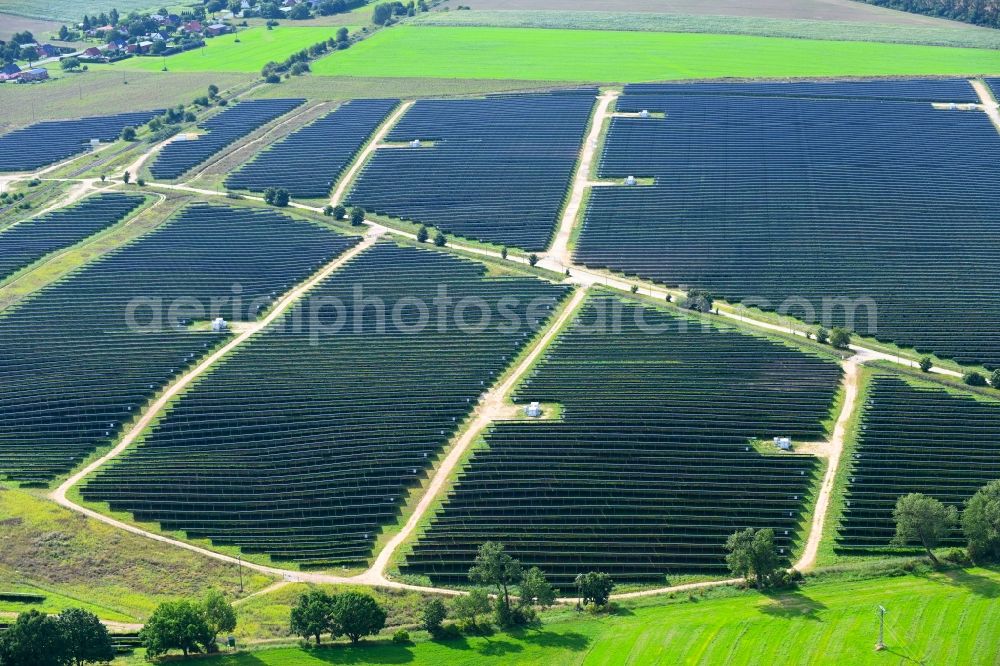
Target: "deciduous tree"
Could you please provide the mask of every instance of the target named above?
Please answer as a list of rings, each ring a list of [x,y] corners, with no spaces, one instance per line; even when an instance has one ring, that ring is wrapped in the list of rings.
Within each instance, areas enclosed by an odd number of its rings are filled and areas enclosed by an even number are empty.
[[[496,542],[487,542],[480,545],[473,565],[469,571],[469,577],[472,582],[495,587],[505,608],[509,613],[510,607],[510,587],[517,585],[523,580],[524,572],[520,562],[505,552],[504,546]]]
[[[333,608],[333,602],[331,597],[320,589],[313,589],[301,595],[292,609],[290,617],[290,628],[293,633],[307,639],[313,637],[318,646],[321,641],[321,635],[325,633],[331,633],[335,636],[341,633],[334,627],[332,618]]]
[[[34,610],[19,614],[14,624],[6,630],[0,633],[0,666],[65,666],[71,663],[71,656],[63,629],[57,619]]]
[[[736,575],[744,577],[748,580],[753,579],[760,590],[770,585],[779,567],[778,555],[775,547],[773,529],[756,530],[748,527],[746,530],[736,532],[729,537],[725,546],[727,552],[726,561],[731,571]]]
[[[77,666],[88,663],[109,662],[115,658],[115,651],[111,637],[107,629],[95,614],[79,608],[72,608],[61,612],[57,618],[71,661]]]
[[[554,587],[549,583],[544,574],[538,567],[531,567],[524,575],[520,584],[519,595],[519,601],[521,605],[533,605],[546,608],[555,604],[556,594]]]
[[[830,343],[834,348],[841,349],[847,349],[851,341],[850,333],[844,329],[839,327],[834,327],[830,333]]]
[[[234,609],[221,592],[211,589],[205,596],[202,603],[207,624],[212,635],[211,646],[215,646],[219,634],[233,632],[237,624],[237,617]]]
[[[490,608],[490,600],[486,591],[480,588],[472,589],[469,594],[456,597],[452,603],[452,611],[455,616],[459,618],[465,628],[474,628],[478,627],[478,616],[489,614]]]
[[[437,597],[433,597],[424,607],[422,614],[422,625],[424,629],[433,635],[439,634],[442,628],[443,623],[447,616],[447,609],[443,601]]]
[[[608,603],[614,584],[612,579],[608,574],[600,572],[588,572],[577,575],[575,582],[582,607],[591,602],[598,606],[602,606]]]
[[[200,605],[188,601],[164,602],[155,610],[140,632],[140,636],[149,656],[154,657],[165,653],[172,649],[180,649],[185,656],[191,653],[209,650],[213,637],[206,620],[204,612]]]
[[[898,545],[906,545],[917,541],[924,547],[929,557],[935,565],[939,563],[932,550],[948,535],[957,522],[957,510],[952,506],[947,506],[936,499],[920,493],[912,493],[898,498],[893,514],[896,525],[896,533],[892,541]]]
[[[355,644],[364,636],[374,635],[384,628],[387,614],[370,595],[353,592],[347,592],[332,596],[332,612],[331,617],[335,625]]]
[[[962,527],[968,542],[969,555],[976,560],[987,559],[1000,561],[1000,480],[994,480],[976,492],[967,502],[962,515]]]

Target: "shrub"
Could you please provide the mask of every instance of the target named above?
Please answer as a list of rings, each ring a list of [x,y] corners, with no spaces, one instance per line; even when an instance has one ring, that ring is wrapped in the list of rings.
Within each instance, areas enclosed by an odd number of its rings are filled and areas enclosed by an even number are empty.
[[[842,328],[836,327],[832,329],[830,336],[830,343],[834,348],[841,349],[847,349],[851,341],[850,333]]]
[[[432,635],[437,635],[440,631],[447,616],[447,610],[443,601],[436,597],[427,602],[422,613],[422,627]]]
[[[533,267],[537,264],[539,257],[535,254],[533,253],[529,255],[528,260],[529,265]]]
[[[284,207],[288,205],[290,199],[290,195],[286,189],[269,187],[264,192],[264,199],[265,203],[278,207]]]
[[[444,247],[447,241],[445,236],[440,230],[436,232],[434,239],[434,245],[440,247]]]
[[[963,376],[963,381],[966,385],[976,387],[983,387],[987,385],[987,382],[984,376],[979,373],[974,371],[970,371]]]
[[[713,302],[713,298],[709,292],[699,289],[693,289],[688,291],[686,297],[681,301],[680,306],[685,309],[703,313],[711,313]]]
[[[392,639],[393,643],[398,644],[404,644],[409,643],[410,639],[409,633],[404,629],[399,629],[393,634]]]
[[[930,356],[926,356],[920,359],[919,366],[921,371],[926,373],[930,371],[933,366],[933,362]]]
[[[342,205],[339,204],[333,207],[333,215],[335,219],[340,220],[346,219],[347,212],[346,208]]]
[[[942,559],[950,563],[962,566],[967,566],[972,564],[969,553],[962,548],[949,548],[942,557]]]
[[[364,223],[366,215],[366,210],[360,206],[356,206],[351,209],[350,220],[352,226],[359,226]]]
[[[136,137],[136,128],[129,126],[125,126],[121,131],[120,136],[122,140],[127,141],[134,141]]]

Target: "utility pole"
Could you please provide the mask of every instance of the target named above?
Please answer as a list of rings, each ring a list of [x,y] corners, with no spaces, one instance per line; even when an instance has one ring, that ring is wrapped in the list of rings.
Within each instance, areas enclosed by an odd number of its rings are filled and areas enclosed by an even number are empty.
[[[881,651],[885,649],[884,638],[884,619],[886,610],[881,604],[877,608],[877,612],[879,616],[879,629],[878,640],[875,646],[875,651]]]
[[[239,571],[240,591],[241,596],[244,591],[243,579],[242,570],[242,562],[241,555],[238,555],[238,567]]]

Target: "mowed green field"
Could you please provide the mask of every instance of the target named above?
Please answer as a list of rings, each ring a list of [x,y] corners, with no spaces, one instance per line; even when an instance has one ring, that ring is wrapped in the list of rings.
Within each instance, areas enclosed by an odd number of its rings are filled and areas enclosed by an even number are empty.
[[[272,30],[258,27],[206,40],[205,47],[166,57],[135,57],[107,65],[91,65],[92,70],[118,70],[160,72],[165,65],[170,72],[226,72],[257,73],[269,61],[282,61],[297,51],[335,36],[338,27],[296,27],[280,26]],[[356,28],[347,25],[350,31]]]
[[[707,34],[620,32],[587,30],[555,30],[520,28],[402,26],[379,32],[346,51],[337,52],[313,64],[315,74],[346,76],[440,77],[449,78],[625,82],[722,77],[765,77],[856,76],[1000,73],[1000,51],[976,49],[862,42],[832,41]]]
[[[676,600],[632,608],[612,617],[590,617],[563,610],[539,630],[437,642],[421,641],[407,647],[388,644],[353,649],[341,646],[314,652],[289,648],[204,660],[213,666],[303,666],[335,663],[370,664],[402,663],[448,665],[511,664],[810,664],[995,664],[1000,658],[1000,603],[1000,574],[989,569],[970,570],[855,581],[831,581],[810,583],[798,591],[765,596],[750,592],[692,601],[682,594]],[[877,624],[875,610],[880,603],[886,607],[886,652],[874,652]]]

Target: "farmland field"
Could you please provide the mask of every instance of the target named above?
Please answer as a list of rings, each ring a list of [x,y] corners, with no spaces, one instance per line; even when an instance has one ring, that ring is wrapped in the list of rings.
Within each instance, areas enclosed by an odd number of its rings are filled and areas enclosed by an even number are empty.
[[[0,5],[0,10],[7,13],[29,17],[64,22],[78,22],[84,14],[94,15],[108,11],[115,6],[123,16],[134,10],[156,9],[163,4],[148,0],[76,0],[69,2],[63,0],[4,0]],[[164,3],[175,8],[177,3]]]
[[[210,84],[218,85],[223,90],[246,85],[253,78],[247,74],[208,72],[174,73],[117,72],[103,70],[61,77],[37,86],[0,85],[0,132],[41,120],[62,119],[94,115],[99,108],[111,114],[113,109],[143,110],[164,108],[190,102],[196,96],[203,95]]]
[[[542,629],[489,636],[472,636],[458,640],[425,641],[399,646],[386,643],[358,648],[343,646],[316,651],[287,648],[211,658],[203,662],[210,666],[320,666],[324,664],[393,663],[444,666],[472,666],[515,663],[541,666],[585,664],[603,665],[684,663],[721,665],[778,664],[994,664],[996,655],[994,638],[1000,630],[1000,574],[988,568],[851,581],[817,581],[792,592],[732,593],[688,601],[687,595],[626,608],[621,614],[590,618],[568,611],[552,614]],[[886,653],[872,650],[878,626],[874,610],[879,603],[886,607]]]
[[[742,0],[714,0],[710,4],[700,0],[636,0],[623,7],[613,0],[449,0],[441,6],[454,10],[457,5],[469,6],[472,10],[499,10],[512,13],[528,10],[555,11],[571,16],[578,11],[617,13],[621,10],[644,13],[741,17],[759,17],[781,19],[811,19],[829,21],[852,21],[860,23],[882,23],[900,25],[938,25],[956,27],[963,25],[952,21],[881,8],[850,0],[757,0],[753,2]]]
[[[629,12],[592,11],[472,11],[438,12],[420,15],[411,22],[416,26],[534,28],[620,31],[669,32],[748,35],[828,40],[863,41],[991,48],[1000,47],[1000,35],[996,30],[909,14],[892,13],[904,18],[926,19],[930,23],[898,24],[835,20],[794,19],[735,15],[675,14],[641,13],[630,5]],[[745,3],[749,7],[759,7],[760,3]],[[850,2],[852,6],[864,7],[859,3]]]
[[[317,75],[519,79],[620,82],[727,77],[801,77],[1000,73],[1000,51],[912,45],[771,38],[734,35],[722,35],[499,28],[401,27],[379,32],[347,51],[335,53],[315,63],[313,70]]]
[[[166,66],[169,72],[229,72],[258,73],[268,61],[282,61],[295,52],[335,36],[338,27],[291,27],[282,25],[270,31],[263,27],[255,27],[232,34],[228,34],[206,40],[205,47],[165,57],[134,57],[115,63],[90,67],[95,70],[160,72]]]

